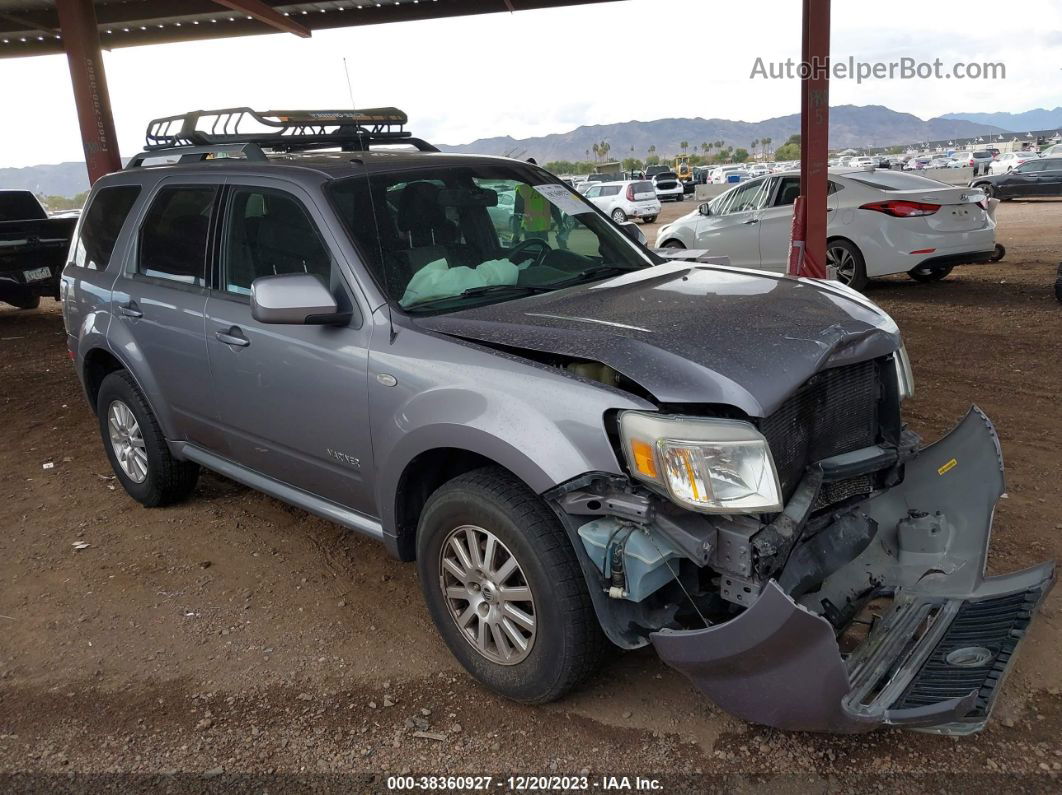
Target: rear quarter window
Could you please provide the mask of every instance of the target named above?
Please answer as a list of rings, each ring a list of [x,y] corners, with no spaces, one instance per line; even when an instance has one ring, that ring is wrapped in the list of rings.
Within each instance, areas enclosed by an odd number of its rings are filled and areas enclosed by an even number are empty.
[[[79,235],[73,249],[73,265],[91,270],[104,270],[108,267],[114,248],[131,209],[141,191],[140,185],[125,185],[101,189],[92,200],[81,224]]]

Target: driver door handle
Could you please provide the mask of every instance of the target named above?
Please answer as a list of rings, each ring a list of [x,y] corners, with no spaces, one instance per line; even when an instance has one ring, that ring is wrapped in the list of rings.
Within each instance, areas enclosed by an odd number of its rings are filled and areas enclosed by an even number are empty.
[[[238,327],[234,326],[226,331],[218,330],[215,335],[219,341],[227,345],[238,347],[246,347],[250,345],[250,341],[246,338]]]
[[[758,218],[752,218],[750,219],[746,220],[742,223],[745,225],[748,225],[760,223]]]
[[[119,305],[119,310],[122,315],[133,318],[139,318],[143,317],[143,313],[139,308],[135,300],[131,300],[126,303]]]

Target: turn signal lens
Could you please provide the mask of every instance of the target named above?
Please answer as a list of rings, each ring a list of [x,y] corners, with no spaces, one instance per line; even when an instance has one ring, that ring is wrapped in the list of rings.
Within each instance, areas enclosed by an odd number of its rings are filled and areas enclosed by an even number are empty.
[[[658,473],[653,452],[653,446],[649,443],[639,439],[631,440],[631,449],[634,461],[634,466],[638,473],[652,479],[657,479]]]

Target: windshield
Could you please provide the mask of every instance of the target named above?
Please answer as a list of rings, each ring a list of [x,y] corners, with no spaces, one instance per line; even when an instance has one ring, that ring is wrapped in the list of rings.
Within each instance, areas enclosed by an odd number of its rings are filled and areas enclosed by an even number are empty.
[[[411,313],[452,311],[558,289],[658,264],[659,260],[632,241],[582,197],[563,184],[548,182],[539,170],[519,165],[485,163],[352,177],[333,182],[329,190],[335,208],[377,282],[389,299]]]

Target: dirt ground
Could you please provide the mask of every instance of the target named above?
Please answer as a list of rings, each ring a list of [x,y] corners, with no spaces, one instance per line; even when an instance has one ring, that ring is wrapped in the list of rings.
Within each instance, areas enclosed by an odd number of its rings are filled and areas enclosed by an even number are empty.
[[[233,773],[281,774],[358,773],[377,778],[345,779],[349,790],[386,790],[387,773],[560,773],[682,775],[692,790],[701,774],[725,789],[802,791],[951,789],[965,776],[968,791],[1052,790],[1062,766],[1062,618],[1057,590],[1027,640],[988,730],[963,739],[888,730],[853,738],[789,734],[747,725],[722,713],[647,651],[616,655],[584,689],[558,704],[534,709],[502,701],[472,682],[452,659],[427,619],[412,567],[388,559],[382,547],[219,477],[204,474],[193,500],[177,507],[147,511],[128,498],[112,478],[97,431],[66,355],[59,307],[48,299],[38,311],[0,311],[0,773],[60,773],[60,778],[0,778],[0,788],[56,786],[78,774],[159,773],[172,782],[220,782]],[[875,282],[868,293],[898,320],[914,362],[918,394],[905,408],[907,419],[927,440],[940,436],[976,401],[995,421],[1002,439],[1010,491],[997,512],[990,568],[1001,573],[1062,553],[1062,309],[1049,289],[1062,253],[1062,201],[1004,203],[999,212],[1000,238],[1010,252],[1002,264],[961,268],[943,283],[921,285],[902,277]],[[688,202],[666,207],[661,224],[693,209]]]

